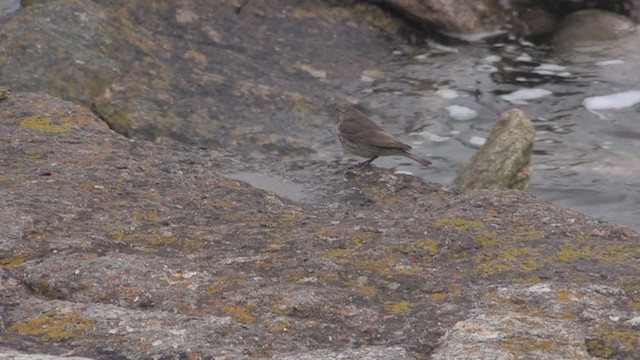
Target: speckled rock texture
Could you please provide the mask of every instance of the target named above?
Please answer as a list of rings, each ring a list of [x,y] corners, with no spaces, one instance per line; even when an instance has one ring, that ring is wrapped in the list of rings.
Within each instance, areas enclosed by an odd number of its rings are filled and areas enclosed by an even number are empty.
[[[283,161],[277,166],[243,162],[222,151],[203,150],[167,141],[156,143],[128,139],[113,132],[87,109],[43,94],[13,92],[0,101],[0,314],[0,343],[4,351],[15,350],[34,354],[69,355],[100,359],[197,358],[396,359],[418,358],[517,359],[596,358],[627,359],[637,357],[640,346],[640,237],[634,231],[551,205],[523,192],[493,190],[458,192],[374,167],[346,168],[325,162]],[[296,201],[225,176],[239,172],[265,174],[303,188],[305,200]]]

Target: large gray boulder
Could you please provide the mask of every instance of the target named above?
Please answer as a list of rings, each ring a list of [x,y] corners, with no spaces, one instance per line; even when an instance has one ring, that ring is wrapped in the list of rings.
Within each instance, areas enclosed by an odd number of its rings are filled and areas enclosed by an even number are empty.
[[[0,335],[4,351],[28,349],[31,354],[72,355],[99,359],[184,358],[368,358],[403,359],[417,357],[487,359],[493,357],[551,359],[555,356],[597,356],[620,359],[637,358],[640,239],[637,232],[546,203],[525,192],[491,190],[459,192],[370,166],[351,171],[326,162],[284,162],[275,167],[249,164],[226,152],[191,148],[171,142],[160,144],[130,140],[113,132],[87,109],[43,94],[16,93],[0,101],[0,170],[0,316],[3,320]],[[239,172],[264,174],[285,185],[280,195],[228,177]],[[288,189],[298,187],[308,195],[301,200],[287,199]]]

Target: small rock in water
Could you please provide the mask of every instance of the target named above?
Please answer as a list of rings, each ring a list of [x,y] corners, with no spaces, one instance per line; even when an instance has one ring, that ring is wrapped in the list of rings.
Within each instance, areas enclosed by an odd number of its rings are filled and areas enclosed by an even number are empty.
[[[514,60],[524,62],[530,62],[532,61],[532,57],[529,54],[523,53]]]
[[[526,100],[532,100],[553,94],[549,90],[538,88],[534,88],[532,89],[521,89],[513,92],[509,94],[502,95],[501,98],[513,104],[527,104]]]
[[[451,105],[446,107],[450,117],[456,120],[461,121],[467,121],[477,117],[478,113],[474,110],[470,108],[462,106],[456,105]]]
[[[534,140],[535,131],[532,123],[520,109],[511,109],[501,114],[486,140],[480,137],[475,136],[471,138],[470,143],[482,146],[463,168],[455,179],[454,184],[461,188],[467,189],[476,188],[506,188],[526,190],[529,184],[529,163]]]

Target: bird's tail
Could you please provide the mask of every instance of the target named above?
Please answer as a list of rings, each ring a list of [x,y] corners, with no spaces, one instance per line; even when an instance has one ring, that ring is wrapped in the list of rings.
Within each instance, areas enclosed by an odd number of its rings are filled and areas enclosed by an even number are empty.
[[[426,167],[427,166],[431,164],[431,161],[428,160],[419,156],[408,150],[406,151],[405,152],[405,156],[406,156],[417,162]]]

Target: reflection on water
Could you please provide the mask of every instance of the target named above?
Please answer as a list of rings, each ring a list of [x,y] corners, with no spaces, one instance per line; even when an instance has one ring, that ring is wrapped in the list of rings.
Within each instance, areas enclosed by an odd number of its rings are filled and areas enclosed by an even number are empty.
[[[432,159],[435,164],[425,169],[405,160],[394,158],[377,159],[375,165],[409,172],[433,182],[449,183],[477,149],[472,140],[476,137],[486,137],[500,113],[514,106],[521,108],[533,120],[536,130],[536,141],[533,158],[531,190],[534,194],[558,204],[640,229],[640,106],[606,111],[605,120],[586,110],[583,105],[584,98],[640,89],[640,57],[637,49],[616,50],[614,59],[606,47],[597,50],[592,43],[587,53],[583,48],[575,59],[554,53],[549,45],[535,45],[525,41],[512,40],[493,44],[475,44],[460,46],[455,51],[425,50],[416,54],[398,54],[395,61],[378,70],[382,75],[371,81],[354,84],[348,91],[371,111],[372,118],[413,146],[416,150]],[[451,115],[451,105],[473,110],[476,116],[465,119]],[[539,89],[513,101],[513,96],[505,96],[523,89]]]

